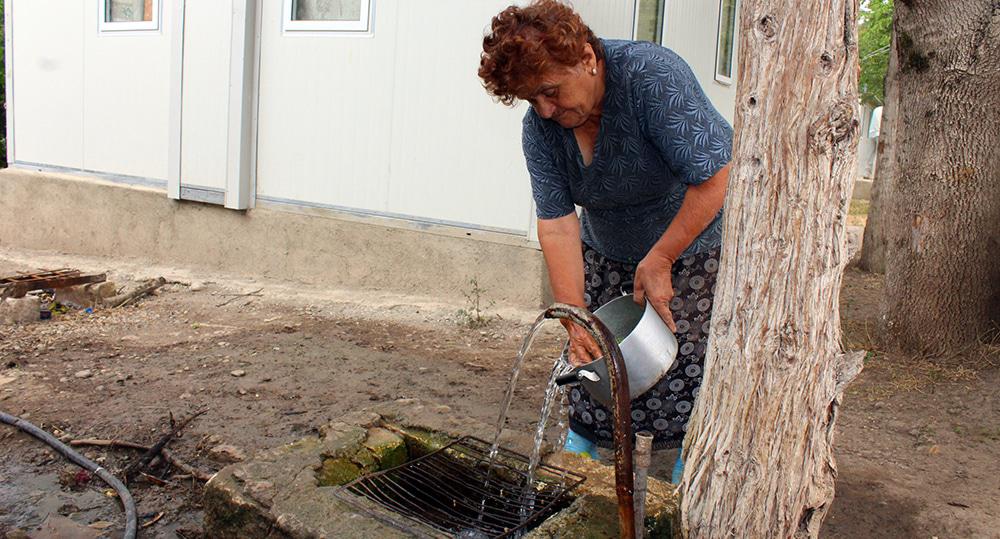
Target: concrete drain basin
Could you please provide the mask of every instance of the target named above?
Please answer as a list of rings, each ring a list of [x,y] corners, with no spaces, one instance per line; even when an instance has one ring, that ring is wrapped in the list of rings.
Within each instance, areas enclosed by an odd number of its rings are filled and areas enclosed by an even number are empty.
[[[397,467],[363,476],[338,489],[337,494],[346,503],[382,521],[415,535],[473,538],[517,537],[571,502],[569,495],[585,478],[577,473],[543,464],[534,469],[531,487],[527,489],[529,461],[524,455],[501,449],[490,464],[491,443],[474,437],[464,437],[435,451],[408,461]]]
[[[448,407],[407,399],[349,415],[319,429],[319,434],[263,452],[246,461],[225,467],[204,487],[205,536],[216,538],[329,538],[461,537],[467,539],[512,536],[531,538],[618,537],[617,508],[613,467],[560,452],[550,456],[537,472],[533,501],[523,515],[520,510],[527,462],[523,455],[531,452],[531,437],[514,433],[502,439],[502,446],[517,452],[503,451],[492,468],[490,486],[484,489],[490,440],[492,427],[455,416]],[[676,505],[672,486],[651,478],[647,503],[647,537],[668,537]],[[479,507],[486,507],[480,521]]]

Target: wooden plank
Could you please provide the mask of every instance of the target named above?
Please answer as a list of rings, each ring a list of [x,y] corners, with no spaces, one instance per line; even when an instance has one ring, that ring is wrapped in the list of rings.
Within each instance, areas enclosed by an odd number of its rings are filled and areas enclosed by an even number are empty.
[[[79,270],[65,269],[17,275],[12,277],[0,278],[0,286],[2,290],[0,297],[5,298],[9,297],[18,298],[22,297],[27,293],[34,290],[53,289],[106,281],[107,277],[105,273],[97,274],[83,274]]]

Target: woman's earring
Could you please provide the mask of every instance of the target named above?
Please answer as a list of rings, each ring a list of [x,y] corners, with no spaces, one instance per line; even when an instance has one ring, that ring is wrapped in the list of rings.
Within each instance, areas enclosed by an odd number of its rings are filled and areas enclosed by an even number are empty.
[[[598,73],[597,69],[596,68],[592,68],[591,73],[592,75],[596,76]]]

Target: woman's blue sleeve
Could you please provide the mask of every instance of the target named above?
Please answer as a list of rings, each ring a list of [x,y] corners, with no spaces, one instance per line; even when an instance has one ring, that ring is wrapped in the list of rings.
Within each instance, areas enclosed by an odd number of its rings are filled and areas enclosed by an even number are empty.
[[[564,216],[574,212],[575,208],[566,175],[558,166],[553,155],[556,150],[557,141],[546,135],[536,119],[532,121],[530,111],[523,122],[522,145],[531,182],[533,196],[536,206],[536,216],[541,219],[552,219]]]
[[[733,131],[729,124],[710,102],[688,64],[674,52],[661,47],[651,47],[646,55],[638,55],[630,59],[629,69],[634,75],[632,92],[638,109],[640,124],[645,133],[677,176],[687,184],[694,185],[704,182],[725,166],[731,160]]]

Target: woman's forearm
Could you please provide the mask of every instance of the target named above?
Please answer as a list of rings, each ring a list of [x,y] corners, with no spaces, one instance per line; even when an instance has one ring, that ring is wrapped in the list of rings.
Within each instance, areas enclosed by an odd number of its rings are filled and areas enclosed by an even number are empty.
[[[690,186],[680,209],[663,235],[651,249],[650,254],[671,264],[679,258],[687,248],[711,223],[723,206],[727,187],[730,165],[727,164],[708,180],[698,185]]]
[[[584,294],[584,270],[582,256],[582,246],[580,238],[580,225],[576,213],[555,219],[538,219],[538,235],[546,263],[554,299],[559,302],[585,307]]]

